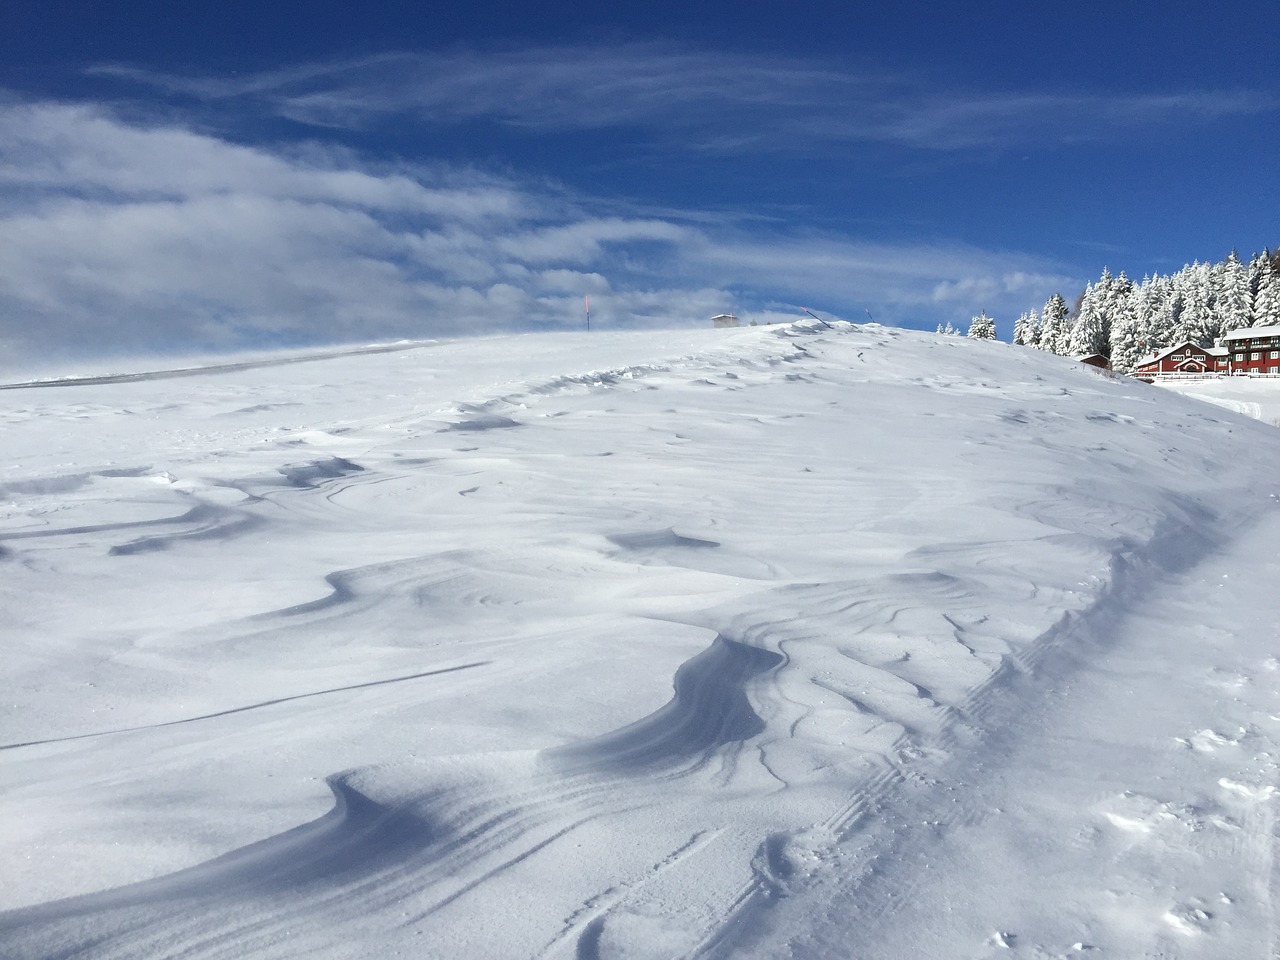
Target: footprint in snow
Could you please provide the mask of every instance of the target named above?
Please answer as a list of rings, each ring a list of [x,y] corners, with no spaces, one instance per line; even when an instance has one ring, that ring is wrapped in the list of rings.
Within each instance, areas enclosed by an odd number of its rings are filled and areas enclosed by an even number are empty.
[[[1162,918],[1167,924],[1180,934],[1190,937],[1198,936],[1208,931],[1214,915],[1205,909],[1202,904],[1193,903],[1189,904],[1177,904],[1166,911]]]
[[[1146,796],[1126,791],[1108,801],[1100,811],[1105,819],[1114,827],[1127,833],[1141,836],[1150,834],[1158,829],[1179,825],[1194,830],[1197,820],[1193,810],[1167,802],[1161,802]]]
[[[989,939],[989,943],[994,946],[1005,949],[1012,949],[1016,944],[1018,939],[1016,934],[1008,932],[996,932]]]
[[[1254,803],[1270,799],[1276,792],[1276,786],[1268,784],[1251,785],[1224,777],[1218,780],[1219,785],[1226,793],[1239,800]]]
[[[1233,739],[1223,735],[1207,727],[1188,738],[1177,737],[1174,741],[1197,752],[1213,752],[1220,748],[1230,746],[1239,746],[1241,738]]]

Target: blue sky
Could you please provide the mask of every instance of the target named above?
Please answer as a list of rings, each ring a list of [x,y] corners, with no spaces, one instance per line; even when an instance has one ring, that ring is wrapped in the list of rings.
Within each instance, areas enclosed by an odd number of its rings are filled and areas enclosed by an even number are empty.
[[[594,325],[625,327],[694,324],[725,310],[763,321],[796,316],[803,305],[833,316],[928,328],[987,310],[1006,339],[1016,315],[1059,291],[1069,300],[1106,265],[1135,276],[1276,245],[1280,118],[1273,66],[1280,30],[1264,8],[1201,4],[709,3],[163,3],[81,3],[14,4],[0,38],[0,341],[11,359],[183,351],[457,335],[581,325],[583,296],[591,295]]]

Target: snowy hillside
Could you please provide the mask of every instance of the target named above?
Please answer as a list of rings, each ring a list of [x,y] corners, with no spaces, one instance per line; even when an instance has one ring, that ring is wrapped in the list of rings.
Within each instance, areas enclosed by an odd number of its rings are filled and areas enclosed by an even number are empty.
[[[272,957],[1212,957],[1268,955],[1274,948],[1273,834],[1280,712],[1276,607],[1280,434],[1274,427],[1134,381],[1117,381],[1040,351],[878,327],[804,324],[723,331],[543,335],[461,342],[187,376],[0,391],[0,676],[0,954],[7,958]]]
[[[1280,379],[1269,377],[1242,377],[1238,376],[1196,379],[1160,379],[1154,384],[1160,388],[1196,398],[1263,421],[1272,425],[1280,425]]]

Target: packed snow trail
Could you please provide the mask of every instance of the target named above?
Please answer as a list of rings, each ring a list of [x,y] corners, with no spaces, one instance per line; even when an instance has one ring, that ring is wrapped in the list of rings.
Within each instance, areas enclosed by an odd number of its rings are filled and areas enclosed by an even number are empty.
[[[777,856],[788,865],[787,877],[725,931],[710,956],[813,958],[1071,958],[1089,955],[1174,958],[1269,957],[1277,954],[1275,823],[1280,776],[1280,615],[1271,599],[1280,576],[1280,505],[1273,505],[1225,552],[1217,552],[1101,620],[1008,689],[1010,719],[977,743],[917,763],[918,782],[905,782],[869,816],[792,842]]]
[[[989,848],[1014,838],[992,815],[1023,796],[1048,697],[1076,684],[1104,703],[1093,656],[1144,595],[1218,550],[1228,551],[1246,522],[1272,506],[1280,436],[1267,427],[1037,352],[848,324],[656,336],[538,337],[47,391],[14,391],[2,416],[14,463],[0,477],[5,679],[0,940],[14,957],[677,956],[794,949],[887,955],[895,911],[911,911],[910,891],[967,879],[926,873],[940,834],[991,831]],[[1002,923],[941,956],[1033,950],[1071,925],[1063,918],[1006,920],[971,903],[969,929]],[[1196,936],[1210,910],[1181,898],[1166,907],[1173,919],[1111,938]],[[1053,885],[1018,873],[1028,903]],[[1260,944],[1263,909],[1237,913]]]

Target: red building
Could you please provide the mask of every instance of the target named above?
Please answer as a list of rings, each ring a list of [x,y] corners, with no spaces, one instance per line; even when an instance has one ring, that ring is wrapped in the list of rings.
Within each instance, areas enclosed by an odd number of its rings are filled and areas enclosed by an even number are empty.
[[[1164,349],[1140,362],[1134,370],[1134,376],[1156,376],[1172,374],[1204,374],[1227,373],[1230,369],[1229,349],[1224,346],[1204,348],[1189,340],[1178,345]]]
[[[1109,358],[1102,354],[1092,354],[1076,357],[1078,362],[1106,370],[1111,370]]]
[[[1280,374],[1280,324],[1240,329],[1225,334],[1218,343],[1230,353],[1230,372],[1234,374]]]

